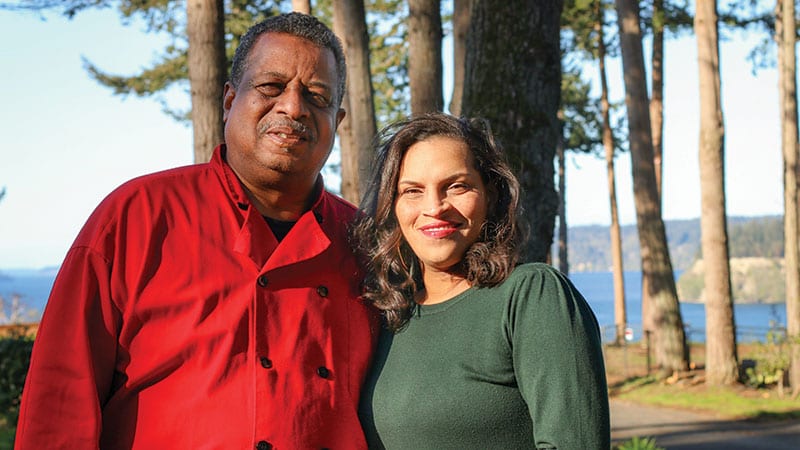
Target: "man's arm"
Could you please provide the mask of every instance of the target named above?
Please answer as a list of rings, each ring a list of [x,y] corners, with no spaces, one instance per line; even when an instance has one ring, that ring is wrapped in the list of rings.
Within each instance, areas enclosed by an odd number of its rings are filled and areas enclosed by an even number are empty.
[[[108,262],[99,254],[86,247],[73,247],[69,252],[56,279],[34,342],[32,357],[23,392],[15,445],[15,449],[66,448],[98,448],[102,424],[102,410],[111,390],[117,350],[117,333],[121,316],[111,300],[111,275]]]

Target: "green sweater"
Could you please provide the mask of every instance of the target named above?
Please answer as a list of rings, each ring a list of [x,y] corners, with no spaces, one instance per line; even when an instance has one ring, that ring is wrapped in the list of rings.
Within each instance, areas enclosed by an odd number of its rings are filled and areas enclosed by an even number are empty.
[[[473,288],[443,303],[419,307],[407,327],[398,334],[382,333],[377,353],[361,399],[360,416],[371,448],[406,449],[512,449],[522,448],[594,450],[610,448],[610,418],[600,334],[595,317],[584,299],[567,278],[548,265],[535,263],[518,266],[504,283],[492,288]]]

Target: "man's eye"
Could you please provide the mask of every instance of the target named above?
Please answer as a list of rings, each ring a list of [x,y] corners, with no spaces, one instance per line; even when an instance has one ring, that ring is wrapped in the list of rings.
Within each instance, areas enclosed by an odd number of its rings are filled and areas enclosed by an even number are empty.
[[[316,106],[322,108],[326,107],[330,105],[330,101],[327,96],[317,93],[310,92],[309,96],[312,103]]]
[[[265,84],[259,86],[258,89],[263,95],[271,96],[275,96],[279,95],[282,91],[282,86],[278,84]]]

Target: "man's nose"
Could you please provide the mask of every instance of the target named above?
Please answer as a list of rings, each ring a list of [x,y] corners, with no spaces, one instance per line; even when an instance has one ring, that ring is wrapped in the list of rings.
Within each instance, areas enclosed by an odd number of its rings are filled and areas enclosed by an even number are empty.
[[[299,119],[308,115],[309,111],[303,89],[296,87],[287,87],[277,99],[277,102],[275,106],[276,112],[284,114],[295,120]]]

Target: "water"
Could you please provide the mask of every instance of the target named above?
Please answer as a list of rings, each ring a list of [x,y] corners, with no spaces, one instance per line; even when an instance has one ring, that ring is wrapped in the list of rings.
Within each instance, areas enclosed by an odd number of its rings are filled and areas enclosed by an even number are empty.
[[[584,296],[594,312],[603,331],[605,341],[614,339],[614,293],[612,272],[592,272],[590,273],[571,273],[569,277]],[[734,304],[734,318],[737,330],[737,338],[738,342],[762,341],[771,327],[786,327],[786,312],[784,303],[776,304]],[[641,339],[641,272],[625,272],[626,310],[629,326],[634,332],[634,340]],[[681,303],[680,308],[688,339],[694,342],[705,342],[705,305],[695,303]]]
[[[4,312],[6,317],[11,316],[10,305],[14,296],[19,296],[20,303],[24,309],[22,321],[38,321],[41,317],[56,275],[56,270],[31,270],[21,269],[0,272],[0,297],[4,299],[3,311],[0,311],[0,318]]]
[[[56,274],[56,270],[13,270],[0,273],[0,294],[6,301],[6,314],[8,314],[8,304],[14,294],[20,295],[21,301],[31,313],[24,318],[34,321],[40,319]],[[613,279],[611,272],[571,273],[570,278],[588,301],[595,314],[607,340],[614,340],[614,303]],[[735,305],[734,312],[737,329],[737,339],[741,342],[762,340],[771,326],[786,327],[785,304],[743,304]],[[641,336],[641,272],[626,272],[625,277],[627,314],[629,325],[633,332],[633,340],[639,340]],[[680,307],[689,340],[697,342],[705,342],[705,309],[703,304],[682,303]]]

